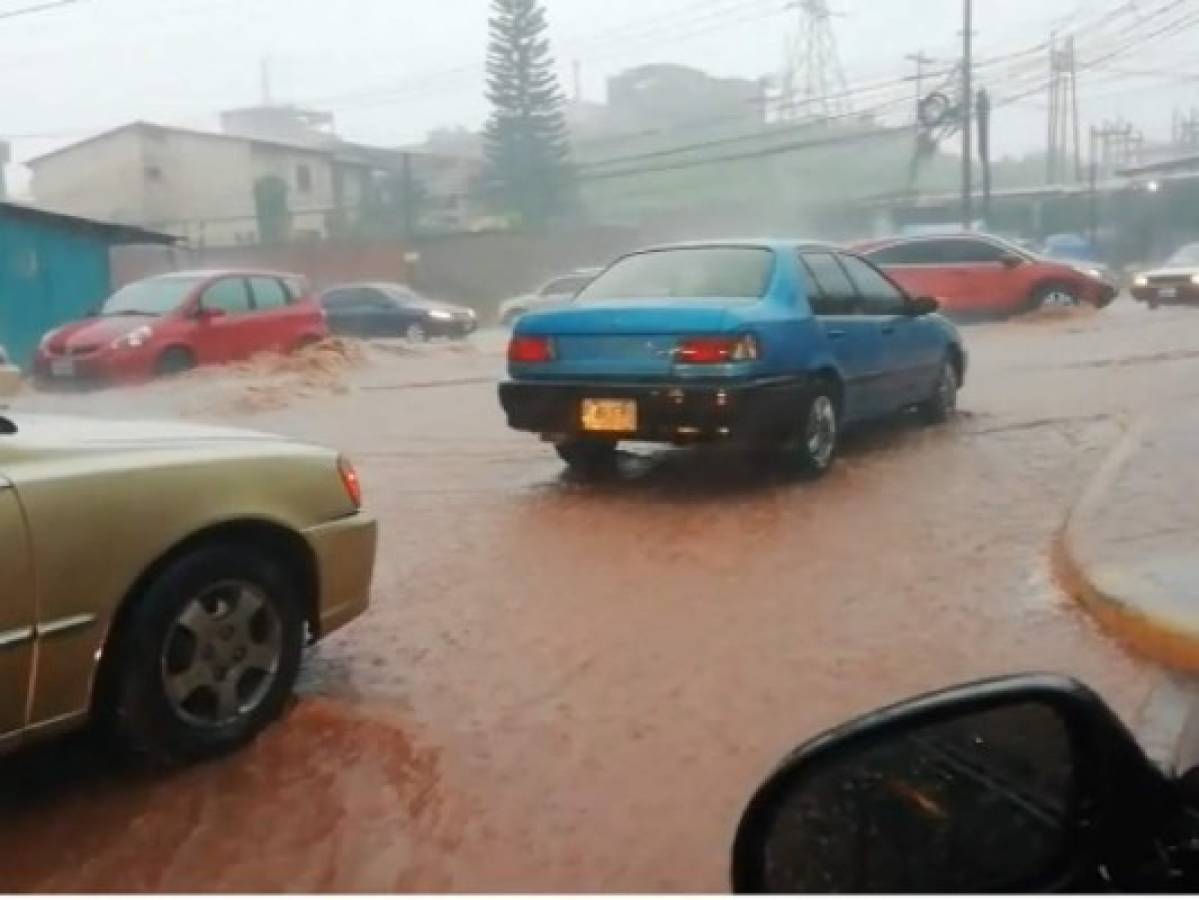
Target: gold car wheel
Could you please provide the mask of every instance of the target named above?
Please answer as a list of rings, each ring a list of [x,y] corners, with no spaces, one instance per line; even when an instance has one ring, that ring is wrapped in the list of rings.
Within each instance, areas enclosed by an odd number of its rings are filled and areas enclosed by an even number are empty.
[[[283,651],[282,625],[277,610],[259,586],[235,579],[212,585],[186,604],[170,627],[160,662],[165,694],[175,714],[189,725],[211,728],[223,727],[252,712],[263,702],[277,678]]]

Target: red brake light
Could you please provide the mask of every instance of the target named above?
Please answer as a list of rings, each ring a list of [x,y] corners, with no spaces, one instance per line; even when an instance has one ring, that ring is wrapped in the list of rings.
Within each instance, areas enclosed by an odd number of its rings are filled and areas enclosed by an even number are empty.
[[[508,349],[508,361],[516,363],[540,363],[553,361],[555,357],[553,343],[549,337],[539,336],[513,336],[510,341]]]
[[[748,334],[735,337],[705,337],[685,338],[680,340],[675,351],[676,362],[686,364],[717,364],[755,360],[759,358],[758,344],[753,336]]]
[[[338,457],[338,469],[343,485],[350,500],[356,509],[361,508],[362,504],[362,488],[358,473],[350,461],[344,457]]]

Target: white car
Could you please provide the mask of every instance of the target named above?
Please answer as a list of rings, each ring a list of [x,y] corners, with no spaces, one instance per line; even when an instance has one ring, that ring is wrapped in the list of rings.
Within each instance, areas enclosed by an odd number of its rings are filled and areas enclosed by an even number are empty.
[[[552,303],[568,301],[591,282],[602,270],[597,268],[577,270],[569,274],[556,277],[547,282],[534,292],[511,298],[505,301],[499,306],[498,319],[501,325],[510,326],[522,315],[529,311]]]
[[[14,396],[20,388],[22,380],[20,370],[12,364],[4,347],[0,344],[0,397]]]

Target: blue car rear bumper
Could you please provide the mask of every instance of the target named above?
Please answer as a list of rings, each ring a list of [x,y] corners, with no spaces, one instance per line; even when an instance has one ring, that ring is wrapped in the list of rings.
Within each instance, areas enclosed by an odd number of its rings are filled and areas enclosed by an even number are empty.
[[[546,435],[566,437],[582,434],[581,409],[583,399],[635,400],[637,425],[636,431],[607,436],[623,439],[665,442],[734,437],[761,438],[784,435],[798,426],[805,401],[811,389],[811,380],[805,376],[784,376],[732,382],[639,383],[633,382],[506,381],[499,385],[499,398],[512,428]]]

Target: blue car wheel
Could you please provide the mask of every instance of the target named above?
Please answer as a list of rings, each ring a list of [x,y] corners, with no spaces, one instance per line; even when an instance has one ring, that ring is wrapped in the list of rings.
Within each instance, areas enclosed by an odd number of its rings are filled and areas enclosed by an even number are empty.
[[[839,445],[839,421],[836,400],[831,389],[822,386],[813,392],[805,407],[795,439],[795,459],[803,471],[817,477],[828,471],[834,461]]]

